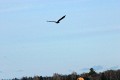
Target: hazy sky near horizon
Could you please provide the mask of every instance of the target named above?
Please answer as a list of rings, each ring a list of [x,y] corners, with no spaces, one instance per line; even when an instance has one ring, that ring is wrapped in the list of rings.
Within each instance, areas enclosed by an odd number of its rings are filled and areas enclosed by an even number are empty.
[[[75,70],[78,74],[83,72],[88,71],[89,68],[94,67],[99,70],[106,70],[112,68],[116,69],[120,67],[119,60],[120,62],[120,27],[120,0],[0,0],[0,78],[11,78],[18,77],[39,75],[46,76],[52,75],[54,73],[69,74]],[[66,18],[62,20],[60,24],[51,23],[45,22],[48,20],[57,20],[64,15],[66,15]]]

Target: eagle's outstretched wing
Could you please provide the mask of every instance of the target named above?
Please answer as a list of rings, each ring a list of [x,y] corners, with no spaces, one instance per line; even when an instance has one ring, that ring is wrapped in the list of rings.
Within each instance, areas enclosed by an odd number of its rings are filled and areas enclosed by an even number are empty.
[[[64,15],[64,16],[60,18],[57,22],[59,23],[62,19],[64,19],[66,15]]]
[[[49,22],[57,22],[55,21],[46,21]]]

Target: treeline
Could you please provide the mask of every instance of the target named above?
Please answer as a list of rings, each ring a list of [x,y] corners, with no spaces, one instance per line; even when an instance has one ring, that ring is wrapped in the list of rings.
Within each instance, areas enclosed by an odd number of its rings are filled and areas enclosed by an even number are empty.
[[[120,80],[120,69],[118,70],[109,70],[102,72],[98,73],[92,68],[89,69],[91,70],[87,73],[78,74],[75,72],[72,73],[68,75],[64,75],[56,73],[53,74],[53,76],[47,77],[48,76],[44,77],[40,76],[28,77],[23,77],[20,79],[15,78],[11,80],[80,80],[77,78],[81,77],[85,79],[83,80]]]

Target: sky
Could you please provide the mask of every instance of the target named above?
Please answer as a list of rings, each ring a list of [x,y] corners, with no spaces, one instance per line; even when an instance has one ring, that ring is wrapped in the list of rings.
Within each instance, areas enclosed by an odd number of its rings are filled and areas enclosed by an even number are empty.
[[[120,0],[0,0],[0,79],[6,79],[15,77],[20,78],[24,76],[33,76],[37,75],[46,76],[51,76],[55,73],[64,74],[69,74],[74,71],[80,74],[84,72],[89,72],[89,68],[93,67],[97,71],[95,72],[102,71],[112,69],[120,69],[120,63],[119,65],[120,57]],[[57,20],[66,14],[66,17],[58,24],[47,22],[45,21],[52,20]]]

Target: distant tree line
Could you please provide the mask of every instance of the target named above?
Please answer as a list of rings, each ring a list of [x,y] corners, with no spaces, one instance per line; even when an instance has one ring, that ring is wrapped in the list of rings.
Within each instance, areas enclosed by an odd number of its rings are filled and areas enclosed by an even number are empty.
[[[15,78],[11,80],[76,80],[80,77],[84,78],[84,80],[120,80],[120,70],[109,70],[102,72],[98,73],[92,68],[89,69],[91,70],[87,73],[77,74],[76,72],[72,72],[72,73],[68,75],[64,75],[56,73],[53,74],[53,76],[47,77],[48,76],[45,77],[41,76],[27,77],[22,77],[21,79]]]

